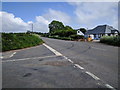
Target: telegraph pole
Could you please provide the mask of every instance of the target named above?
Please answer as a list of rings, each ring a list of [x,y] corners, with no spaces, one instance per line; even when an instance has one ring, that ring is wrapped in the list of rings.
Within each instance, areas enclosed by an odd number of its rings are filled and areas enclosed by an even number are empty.
[[[32,34],[33,32],[33,23],[31,23],[32,27]]]

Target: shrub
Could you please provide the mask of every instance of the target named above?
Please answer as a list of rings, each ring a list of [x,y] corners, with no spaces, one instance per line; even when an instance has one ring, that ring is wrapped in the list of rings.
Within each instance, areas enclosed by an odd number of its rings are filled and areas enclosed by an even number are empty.
[[[79,39],[83,39],[85,37],[82,35],[71,35],[70,37],[74,40]]]
[[[100,40],[101,43],[105,43],[110,45],[119,46],[120,46],[120,36],[103,36]]]
[[[53,36],[49,36],[49,38],[59,39],[64,40],[71,40],[71,38],[69,37],[59,37]]]

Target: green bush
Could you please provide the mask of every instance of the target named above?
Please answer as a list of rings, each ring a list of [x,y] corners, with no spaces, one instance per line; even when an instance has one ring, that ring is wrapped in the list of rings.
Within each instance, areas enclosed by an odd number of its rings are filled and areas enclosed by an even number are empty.
[[[79,39],[83,39],[85,37],[82,35],[71,35],[70,37],[74,40]]]
[[[38,36],[30,34],[22,33],[2,33],[2,51],[5,51],[19,49],[29,47],[38,45],[43,43],[42,38],[41,40]]]
[[[49,38],[59,39],[64,40],[73,40],[69,37],[59,37],[53,36],[49,36]]]
[[[68,36],[76,34],[76,31],[74,30],[57,30],[49,34],[53,35],[51,36],[58,35],[60,37],[70,37]]]
[[[60,37],[57,35],[53,35],[55,36],[49,36],[49,38],[59,39],[64,40],[73,40],[84,39],[84,36],[82,35],[71,35],[68,37]]]
[[[110,45],[119,46],[120,46],[120,36],[103,36],[100,40],[101,43],[105,43]]]

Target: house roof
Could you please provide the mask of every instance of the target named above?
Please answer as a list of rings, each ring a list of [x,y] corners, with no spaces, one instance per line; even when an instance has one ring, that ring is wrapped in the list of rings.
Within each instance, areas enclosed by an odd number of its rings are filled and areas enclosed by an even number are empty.
[[[111,26],[105,25],[101,25],[96,27],[93,29],[89,30],[84,34],[98,34],[103,33],[101,34],[108,33],[113,33],[117,32],[115,31],[120,32]]]

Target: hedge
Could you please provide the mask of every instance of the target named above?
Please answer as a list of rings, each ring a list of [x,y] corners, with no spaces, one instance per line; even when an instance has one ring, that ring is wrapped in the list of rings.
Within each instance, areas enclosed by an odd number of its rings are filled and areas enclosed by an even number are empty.
[[[105,43],[110,45],[119,46],[120,46],[120,36],[103,36],[100,40],[101,43]]]

